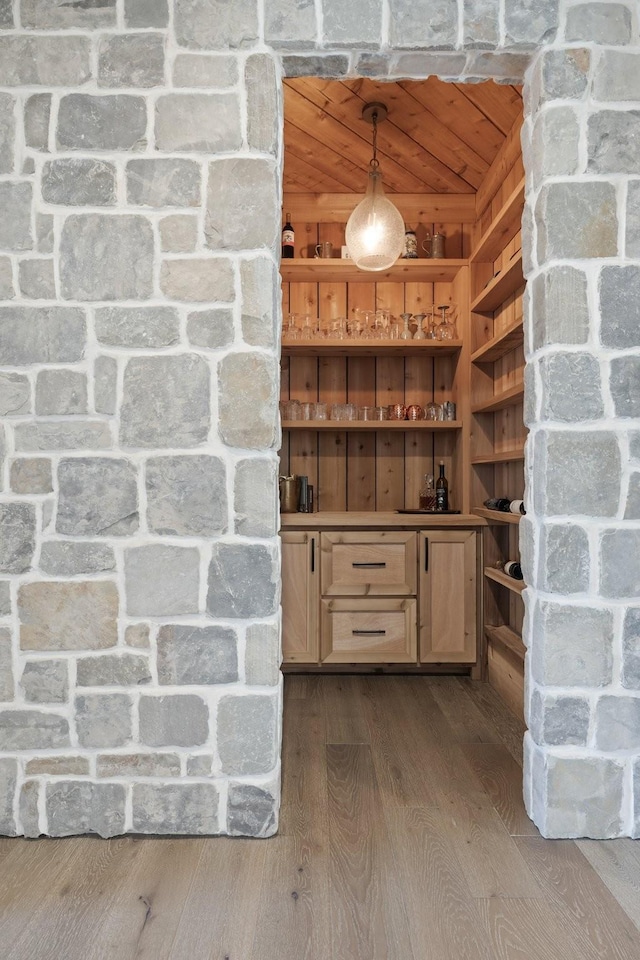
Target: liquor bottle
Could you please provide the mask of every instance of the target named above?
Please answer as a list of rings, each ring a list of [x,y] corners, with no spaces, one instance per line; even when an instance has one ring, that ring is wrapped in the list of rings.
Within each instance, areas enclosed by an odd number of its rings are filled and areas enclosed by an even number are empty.
[[[434,479],[433,475],[427,474],[424,478],[424,485],[419,494],[419,508],[422,510],[428,510],[433,511],[435,507],[435,496],[433,483]]]
[[[436,511],[447,511],[449,508],[449,499],[448,482],[445,476],[445,469],[444,462],[440,460],[439,467],[439,476],[436,482],[435,507]]]
[[[295,237],[293,227],[290,221],[291,216],[289,212],[286,215],[286,221],[282,230],[282,259],[294,258]]]
[[[517,580],[524,580],[520,563],[516,561],[507,561],[500,565],[504,572],[509,576]]]

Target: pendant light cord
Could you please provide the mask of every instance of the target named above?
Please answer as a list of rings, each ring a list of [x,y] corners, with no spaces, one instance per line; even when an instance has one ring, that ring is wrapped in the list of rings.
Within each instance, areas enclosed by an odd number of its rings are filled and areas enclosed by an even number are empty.
[[[379,166],[379,162],[377,159],[377,125],[378,115],[377,110],[374,110],[371,117],[372,127],[373,125],[372,149],[373,155],[369,166],[375,171]]]

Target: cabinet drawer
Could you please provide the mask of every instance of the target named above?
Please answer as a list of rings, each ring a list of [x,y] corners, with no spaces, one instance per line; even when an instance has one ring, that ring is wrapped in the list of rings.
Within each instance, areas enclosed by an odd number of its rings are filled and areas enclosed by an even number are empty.
[[[415,663],[417,655],[416,599],[388,599],[384,600],[354,599],[322,600],[321,613],[322,634],[321,639],[321,657],[323,663]]]
[[[322,533],[321,538],[321,592],[325,596],[415,595],[417,579],[417,533],[397,531],[375,531],[371,532]]]

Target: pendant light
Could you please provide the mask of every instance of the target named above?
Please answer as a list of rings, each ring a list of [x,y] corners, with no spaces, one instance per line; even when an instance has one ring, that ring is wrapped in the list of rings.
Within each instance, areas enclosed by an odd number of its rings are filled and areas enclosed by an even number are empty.
[[[361,117],[372,124],[373,130],[372,149],[373,155],[369,165],[368,184],[365,196],[351,213],[346,226],[346,243],[351,259],[359,269],[367,271],[379,271],[390,267],[400,255],[404,247],[405,226],[402,216],[390,200],[385,196],[377,153],[377,124],[386,118],[388,112],[385,104],[375,102],[364,105]]]

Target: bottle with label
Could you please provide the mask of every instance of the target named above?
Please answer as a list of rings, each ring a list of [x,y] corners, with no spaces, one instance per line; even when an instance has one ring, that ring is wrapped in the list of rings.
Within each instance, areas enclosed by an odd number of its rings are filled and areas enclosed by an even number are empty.
[[[286,213],[286,221],[282,230],[282,259],[294,258],[295,239],[294,230],[291,221],[291,217],[290,213]]]
[[[435,503],[435,507],[436,511],[447,511],[449,508],[449,495],[448,482],[445,476],[445,466],[443,461],[439,462],[439,476],[436,482]]]
[[[419,496],[419,508],[422,510],[428,510],[433,511],[435,508],[434,476],[428,473],[424,478],[424,485],[420,491]]]

